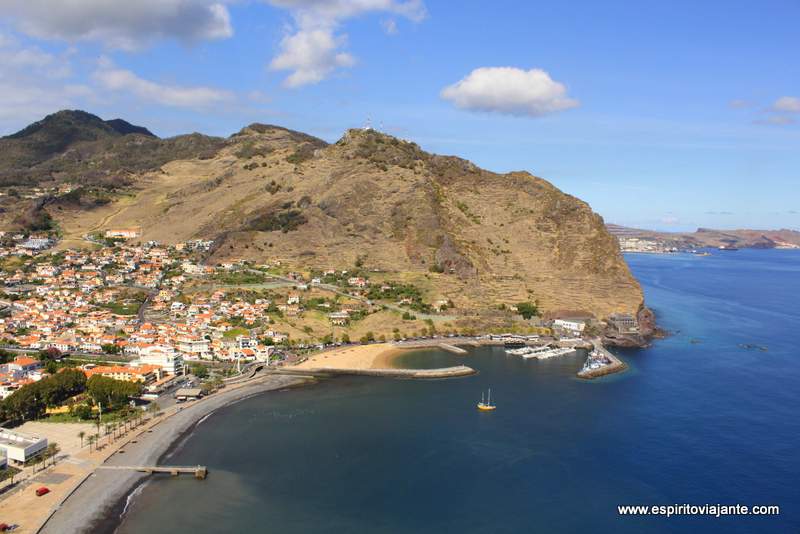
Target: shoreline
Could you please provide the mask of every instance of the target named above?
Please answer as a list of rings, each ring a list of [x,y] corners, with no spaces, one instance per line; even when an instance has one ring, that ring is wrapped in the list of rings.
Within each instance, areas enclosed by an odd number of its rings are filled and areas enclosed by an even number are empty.
[[[100,518],[86,527],[94,534],[114,534],[124,521],[125,517],[136,498],[151,480],[151,475],[143,475],[133,482],[130,486],[116,501],[105,508]],[[269,389],[258,391],[239,397],[230,399],[227,403],[217,407],[200,416],[171,441],[167,447],[159,452],[154,450],[152,454],[159,454],[154,465],[161,465],[169,459],[184,443],[194,432],[198,425],[221,410],[225,409],[247,399],[268,393],[284,391],[313,384],[314,380],[306,380],[300,379],[295,383],[276,389]]]
[[[296,372],[289,374],[270,373],[239,384],[233,385],[200,401],[172,407],[152,425],[145,425],[118,447],[125,450],[124,457],[113,450],[101,465],[139,465],[162,464],[194,431],[197,425],[215,412],[247,398],[273,391],[281,391],[313,383],[312,374],[383,376],[397,378],[428,379],[457,377],[475,374],[475,370],[464,365],[441,369],[407,369],[396,366],[398,357],[414,350],[436,349],[449,350],[440,346],[445,340],[427,340],[407,343],[382,343],[341,347],[317,353],[296,365],[284,369]],[[128,509],[134,501],[130,498],[147,483],[150,475],[133,471],[127,472],[103,470],[94,468],[77,484],[35,529],[21,528],[20,532],[54,533],[69,532],[112,533],[120,526]],[[460,338],[446,340],[448,344],[478,346],[500,344],[495,341]],[[624,370],[625,364],[603,374]],[[324,361],[332,357],[336,362]],[[354,367],[343,366],[355,363]]]
[[[174,411],[166,415],[152,427],[132,436],[121,446],[125,451],[124,456],[115,451],[101,464],[106,465],[146,465],[156,463],[163,459],[190,434],[201,420],[218,410],[250,397],[273,391],[279,391],[307,384],[314,381],[306,377],[294,376],[267,375],[237,387],[217,393],[202,400],[187,405],[173,407]],[[121,522],[120,512],[124,509],[130,495],[150,477],[146,473],[93,469],[64,499],[38,528],[29,529],[23,524],[19,532],[35,532],[59,534],[65,532],[114,532]]]
[[[397,369],[395,360],[409,350],[410,348],[400,347],[393,343],[386,342],[361,345],[349,345],[321,351],[314,353],[298,364],[291,366],[291,369],[308,370],[373,369]]]

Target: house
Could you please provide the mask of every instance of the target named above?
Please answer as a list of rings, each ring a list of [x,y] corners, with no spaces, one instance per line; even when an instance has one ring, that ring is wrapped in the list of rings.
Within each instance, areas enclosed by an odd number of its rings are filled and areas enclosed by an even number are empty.
[[[618,313],[609,315],[609,322],[621,333],[639,333],[638,320],[632,314],[620,314]]]
[[[127,228],[125,229],[120,229],[106,230],[105,234],[104,234],[106,238],[133,239],[134,239],[140,236],[140,228]]]
[[[200,337],[188,336],[183,336],[177,338],[177,350],[180,352],[185,354],[191,358],[198,358],[205,359],[210,358],[210,347],[209,340]]]
[[[583,320],[577,319],[555,319],[553,322],[553,327],[568,331],[574,333],[581,333],[586,328],[586,324]]]
[[[154,365],[141,365],[137,367],[133,366],[95,366],[84,369],[84,374],[89,378],[94,375],[99,375],[118,380],[133,382],[139,382],[145,384],[149,384],[154,382],[161,378],[163,371],[161,367]]]
[[[367,280],[361,277],[350,277],[348,280],[348,285],[359,288],[363,288],[367,287]]]
[[[18,371],[24,373],[30,373],[42,367],[43,363],[39,360],[24,356],[16,356],[14,361],[8,364],[8,369],[11,371]]]
[[[35,237],[31,236],[29,239],[24,242],[21,246],[26,249],[36,251],[40,251],[48,248],[52,246],[53,242],[50,238],[44,237]]]
[[[331,323],[336,326],[346,326],[350,319],[348,311],[341,311],[339,312],[334,312],[329,314],[328,316]]]

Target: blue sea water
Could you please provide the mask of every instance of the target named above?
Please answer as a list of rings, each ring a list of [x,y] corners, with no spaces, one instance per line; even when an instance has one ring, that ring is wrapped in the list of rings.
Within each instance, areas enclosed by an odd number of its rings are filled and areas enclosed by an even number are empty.
[[[464,357],[434,350],[406,355],[407,363],[434,366],[463,362],[481,371],[474,377],[444,381],[404,381],[368,378],[339,378],[297,390],[264,394],[220,410],[202,423],[168,461],[179,464],[205,463],[212,472],[207,480],[155,478],[135,500],[118,529],[120,533],[247,532],[314,533],[501,533],[540,532],[691,533],[800,532],[800,365],[797,332],[800,321],[800,252],[743,250],[704,257],[685,255],[629,255],[627,259],[661,325],[674,334],[644,350],[618,351],[631,368],[628,372],[588,382],[574,378],[583,361],[577,356],[547,361],[524,361],[495,348],[473,349]],[[635,504],[663,505],[682,504],[780,505],[779,516],[721,517],[620,517],[616,505]],[[478,413],[474,402],[491,386],[499,409],[492,413]]]

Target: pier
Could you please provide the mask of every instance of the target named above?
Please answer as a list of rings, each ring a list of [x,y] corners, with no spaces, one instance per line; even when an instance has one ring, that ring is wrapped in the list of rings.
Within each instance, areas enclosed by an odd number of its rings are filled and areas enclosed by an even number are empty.
[[[177,476],[181,474],[191,474],[199,480],[206,479],[208,472],[207,467],[199,465],[195,466],[123,466],[101,465],[97,469],[110,470],[129,470],[147,473],[147,474],[160,473],[167,473],[173,476]]]
[[[451,352],[457,354],[467,354],[466,350],[456,346],[444,343],[439,343],[438,347],[446,351]]]

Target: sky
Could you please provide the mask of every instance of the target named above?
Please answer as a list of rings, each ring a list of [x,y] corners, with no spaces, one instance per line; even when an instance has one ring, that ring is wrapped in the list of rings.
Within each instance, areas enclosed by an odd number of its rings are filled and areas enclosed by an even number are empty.
[[[84,109],[107,119],[121,117],[165,137],[194,131],[226,137],[253,122],[276,124],[335,141],[349,128],[367,126],[419,143],[427,151],[462,156],[492,171],[527,170],[587,202],[608,222],[652,229],[682,231],[698,228],[800,228],[800,2],[786,1],[559,2],[395,0],[4,0],[0,1],[0,135],[10,134],[58,109]]]

